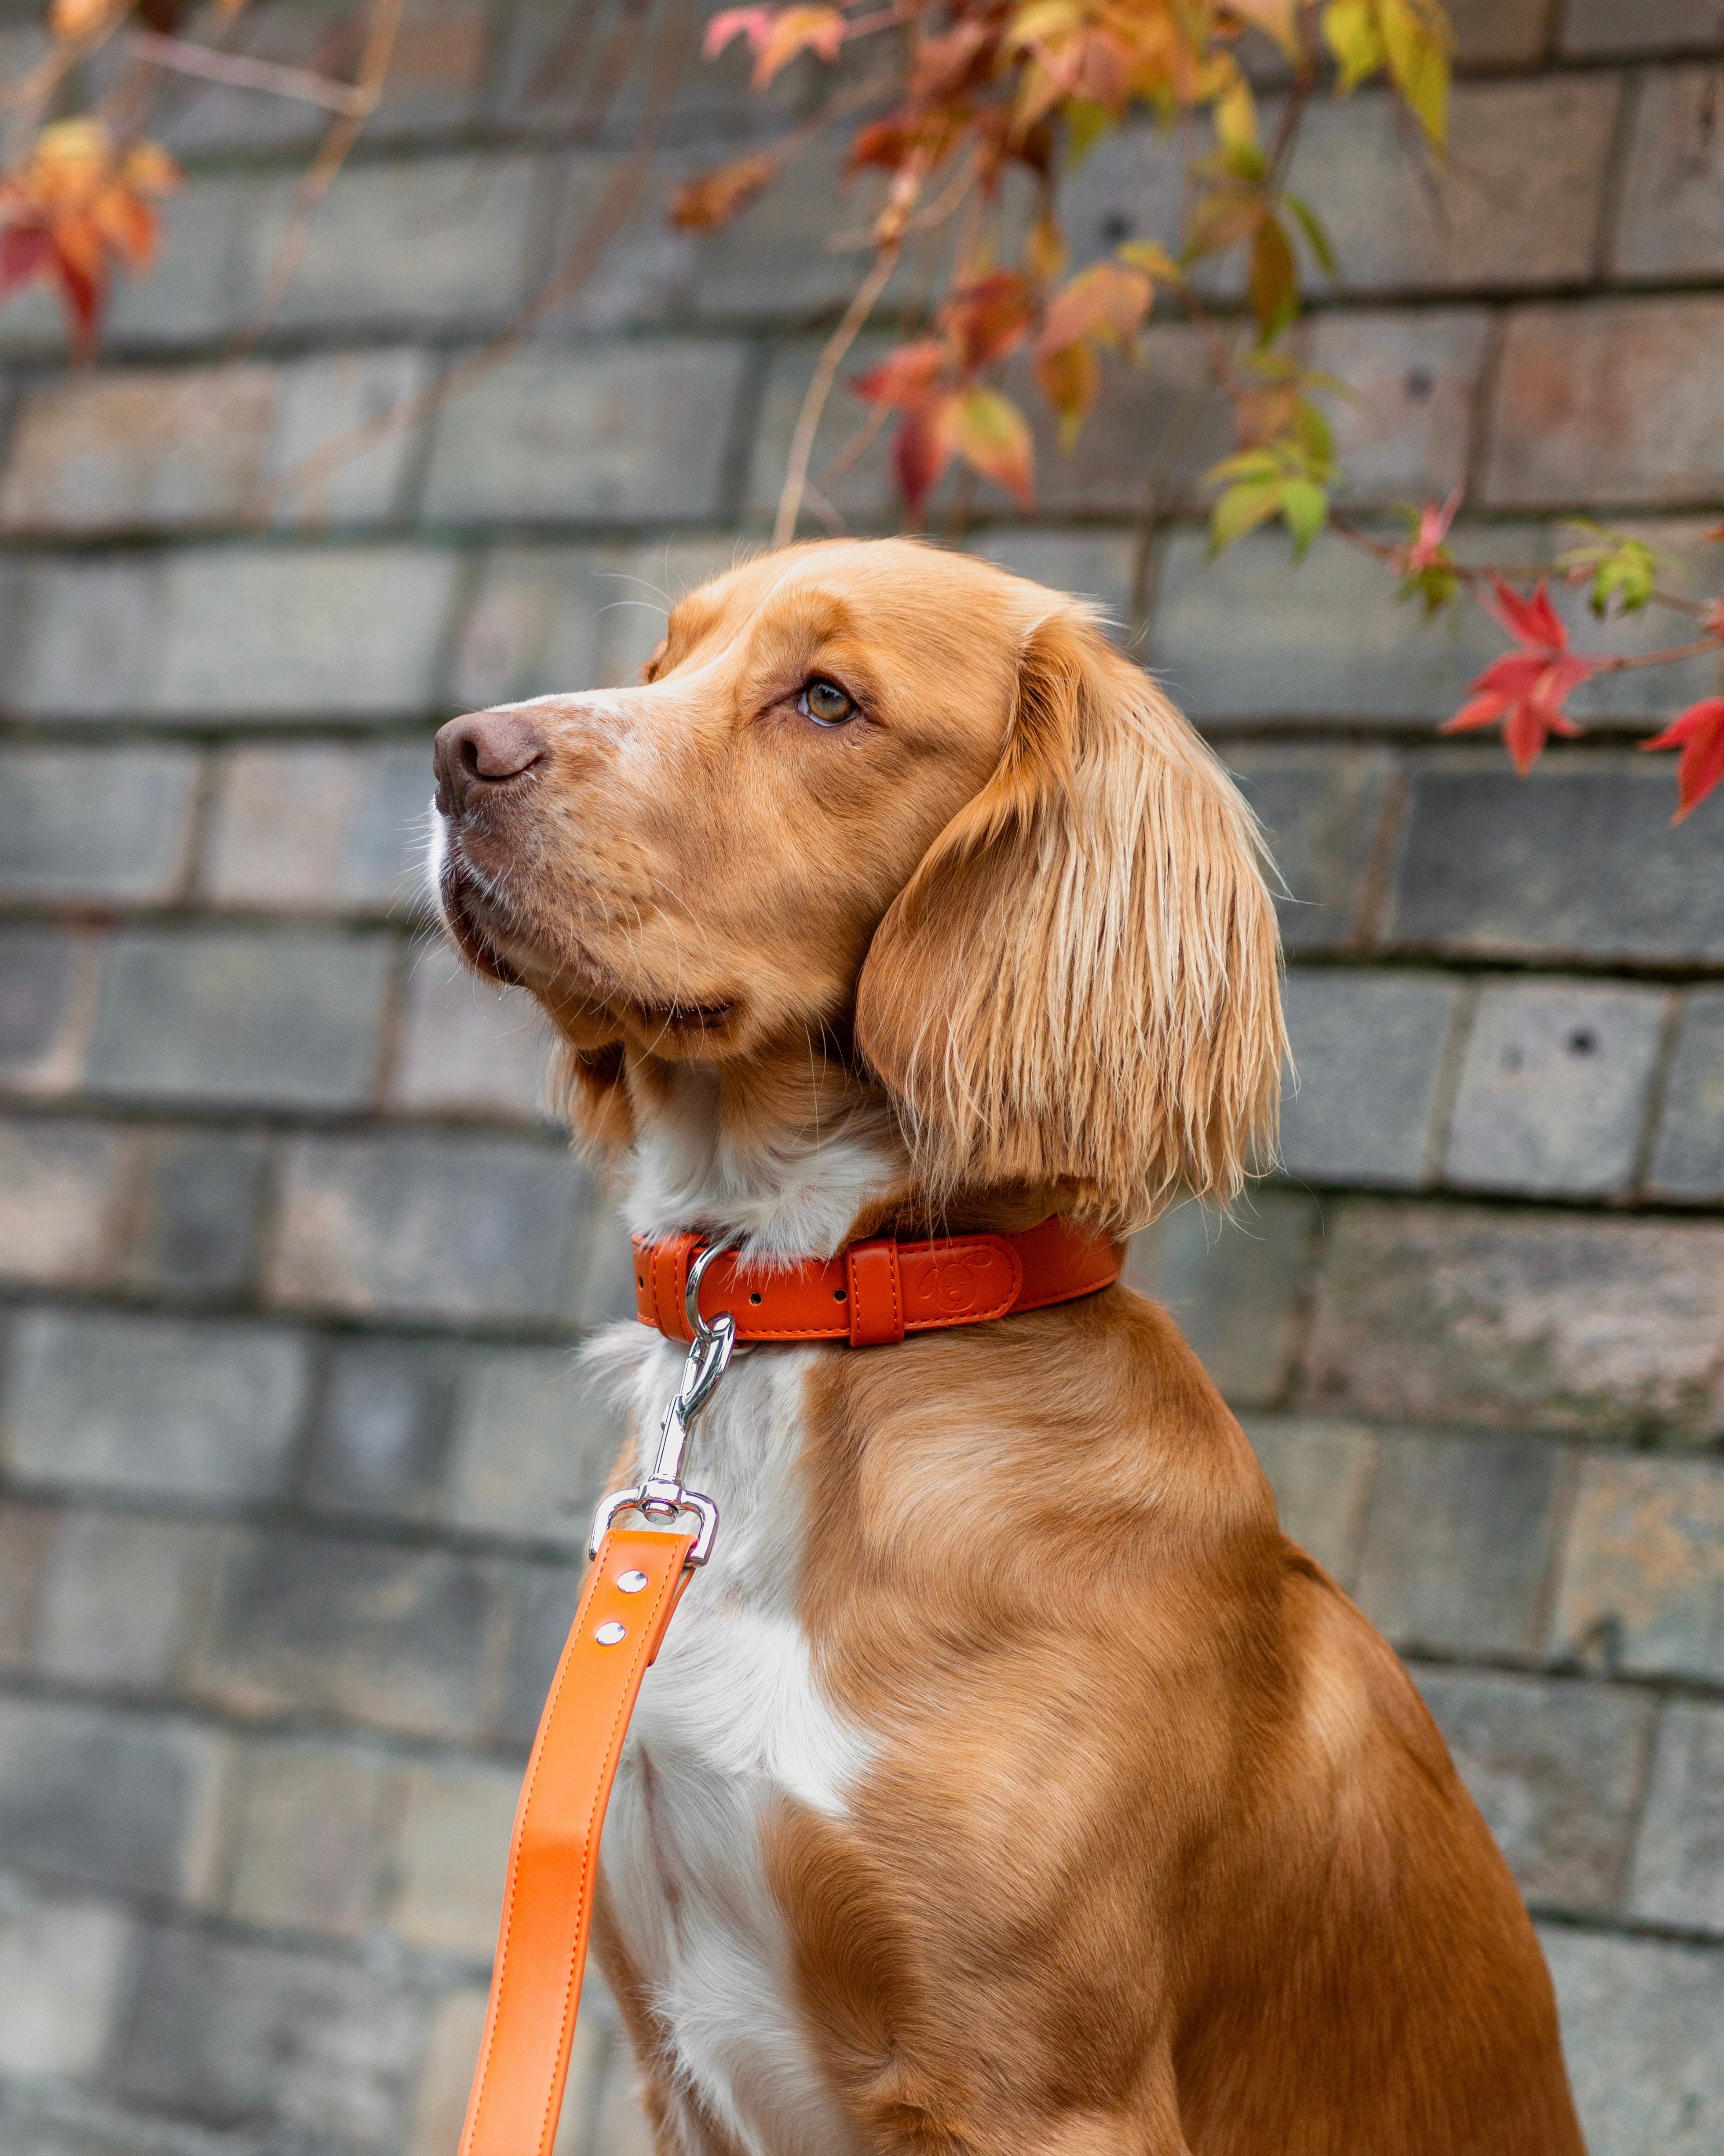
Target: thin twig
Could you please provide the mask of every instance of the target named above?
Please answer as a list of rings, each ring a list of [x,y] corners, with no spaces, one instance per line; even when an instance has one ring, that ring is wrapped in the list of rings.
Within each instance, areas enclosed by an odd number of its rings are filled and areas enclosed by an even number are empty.
[[[844,317],[823,350],[798,414],[788,460],[786,476],[777,507],[772,541],[774,549],[787,545],[793,540],[808,476],[808,469],[815,434],[837,371],[895,269],[901,254],[902,240],[893,240],[882,247],[869,274],[854,295]]]
[[[405,0],[375,0],[353,90],[353,104],[328,130],[312,163],[295,192],[288,228],[276,248],[263,298],[250,325],[238,341],[233,357],[242,356],[257,342],[275,315],[298,271],[315,218],[361,130],[379,103]]]
[[[572,297],[593,272],[617,232],[659,149],[686,56],[692,27],[687,0],[672,0],[657,49],[641,134],[634,149],[620,162],[562,268],[533,303],[503,332],[434,382],[386,411],[340,434],[294,465],[247,506],[254,523],[267,523],[280,503],[320,483],[341,465],[391,435],[418,424],[511,358],[546,316]]]
[[[1147,627],[1148,573],[1155,533],[1160,521],[1162,486],[1218,384],[1208,378],[1194,388],[1169,425],[1157,449],[1147,480],[1142,506],[1133,536],[1133,557],[1128,601],[1129,626],[1135,638]]]
[[[336,112],[364,118],[372,108],[360,89],[306,69],[262,60],[244,54],[224,53],[195,42],[137,29],[127,38],[128,50],[145,63],[218,85],[266,92],[316,105]]]
[[[1458,580],[1470,586],[1485,581],[1526,582],[1555,578],[1567,583],[1573,575],[1573,567],[1559,562],[1520,564],[1477,564],[1451,562],[1446,565]],[[1398,566],[1405,547],[1376,538],[1344,518],[1331,515],[1329,527],[1341,538],[1388,565]],[[1646,602],[1701,618],[1710,612],[1710,604],[1655,588],[1648,593]],[[1575,581],[1584,581],[1584,574]]]

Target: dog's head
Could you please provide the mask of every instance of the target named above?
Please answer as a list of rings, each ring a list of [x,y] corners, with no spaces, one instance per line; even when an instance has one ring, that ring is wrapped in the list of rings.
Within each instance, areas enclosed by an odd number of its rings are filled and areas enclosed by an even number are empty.
[[[470,963],[536,994],[562,1039],[583,1133],[598,1144],[627,1140],[630,1074],[693,1060],[740,1080],[818,1045],[886,1090],[929,1198],[1012,1186],[1121,1229],[1142,1221],[1177,1185],[1225,1197],[1238,1188],[1252,1144],[1272,1132],[1282,1050],[1275,930],[1251,818],[1219,765],[1146,676],[1111,648],[1082,605],[973,559],[900,541],[829,542],[792,548],[736,567],[680,602],[639,688],[542,698],[451,721],[437,739],[441,902],[449,929]]]

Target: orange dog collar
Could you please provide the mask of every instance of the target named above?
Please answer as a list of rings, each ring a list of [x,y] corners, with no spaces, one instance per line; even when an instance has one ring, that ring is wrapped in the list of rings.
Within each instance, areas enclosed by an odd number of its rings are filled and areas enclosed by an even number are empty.
[[[1111,1284],[1122,1269],[1124,1247],[1101,1232],[1054,1217],[1028,1231],[900,1242],[880,1237],[853,1244],[830,1261],[811,1260],[782,1268],[747,1265],[728,1250],[718,1254],[700,1281],[698,1313],[709,1325],[727,1313],[738,1341],[844,1342],[855,1348],[895,1342],[910,1333],[981,1322],[1075,1299]],[[695,1338],[685,1305],[690,1270],[708,1240],[692,1233],[656,1241],[634,1240],[637,1315],[669,1338],[687,1342]]]
[[[486,2020],[459,2156],[550,2156],[571,2056],[606,1809],[638,1691],[695,1568],[706,1560],[717,1526],[717,1506],[679,1479],[690,1426],[721,1379],[736,1341],[843,1341],[858,1348],[900,1341],[907,1333],[980,1322],[1075,1299],[1112,1283],[1121,1270],[1124,1249],[1107,1237],[1053,1218],[1024,1234],[947,1238],[901,1244],[884,1237],[853,1244],[836,1258],[763,1273],[697,1235],[635,1244],[638,1311],[644,1322],[690,1347],[680,1383],[663,1416],[654,1469],[639,1485],[605,1498],[594,1521],[592,1568],[542,1716],[516,1812]],[[666,1525],[693,1514],[698,1532],[616,1528],[615,1516],[632,1509]]]

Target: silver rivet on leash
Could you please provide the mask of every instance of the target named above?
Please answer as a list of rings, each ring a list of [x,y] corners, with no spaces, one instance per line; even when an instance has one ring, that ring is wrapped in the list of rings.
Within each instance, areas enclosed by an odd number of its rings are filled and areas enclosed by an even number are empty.
[[[619,1643],[625,1636],[626,1629],[621,1623],[613,1620],[601,1625],[597,1628],[594,1636],[598,1644],[608,1645]]]
[[[648,1578],[644,1572],[636,1569],[625,1572],[619,1576],[616,1584],[620,1591],[631,1594],[637,1594],[644,1589],[648,1584]]]

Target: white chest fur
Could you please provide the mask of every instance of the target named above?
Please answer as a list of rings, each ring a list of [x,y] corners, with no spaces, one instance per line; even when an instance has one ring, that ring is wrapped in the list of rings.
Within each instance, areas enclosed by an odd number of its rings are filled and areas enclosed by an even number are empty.
[[[813,1356],[831,1350],[768,1348],[740,1351],[692,1435],[684,1479],[716,1500],[721,1519],[713,1558],[689,1590],[642,1691],[603,1834],[603,1870],[626,1943],[650,1989],[675,2056],[678,2081],[751,2156],[839,2156],[850,2138],[817,2076],[795,2015],[783,1928],[762,1871],[762,1827],[767,1807],[787,1799],[842,1818],[847,1788],[868,1760],[866,1740],[839,1720],[818,1689],[794,1606],[805,1505],[798,1466],[803,1438],[803,1383]],[[662,1409],[681,1370],[682,1350],[649,1337],[631,1384],[646,1470]],[[641,1355],[642,1333],[633,1327],[604,1342],[599,1354],[614,1368]],[[696,2152],[702,2142],[692,2119],[685,2140]]]

